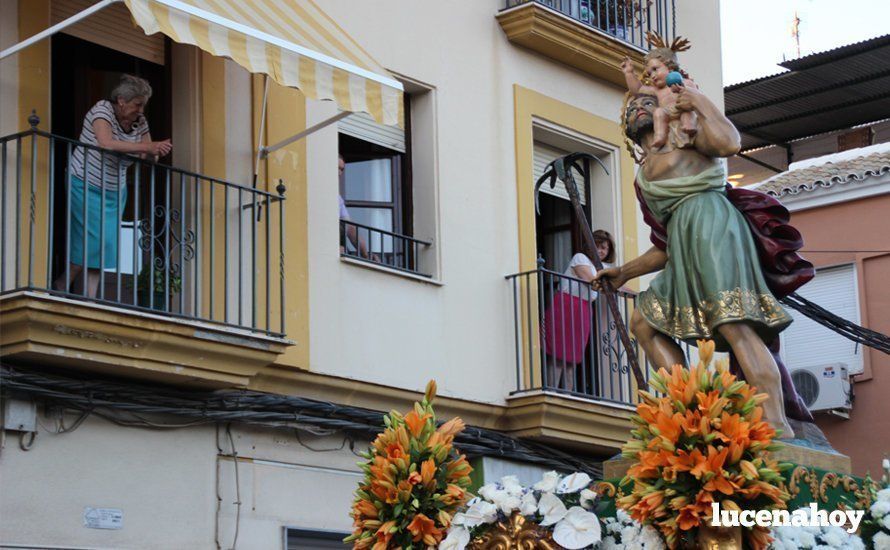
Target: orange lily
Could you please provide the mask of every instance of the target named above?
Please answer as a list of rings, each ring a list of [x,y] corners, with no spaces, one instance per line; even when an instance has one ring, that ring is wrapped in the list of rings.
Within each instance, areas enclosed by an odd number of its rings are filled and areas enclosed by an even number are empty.
[[[437,528],[434,521],[423,514],[417,514],[407,528],[413,536],[412,540],[416,542],[421,541],[428,545],[433,546],[437,545],[440,541],[442,537],[442,530]]]
[[[424,413],[423,415],[418,414],[414,409],[404,416],[404,420],[410,432],[413,437],[418,437],[421,433],[426,425],[428,419],[429,419],[433,416],[428,413]]]

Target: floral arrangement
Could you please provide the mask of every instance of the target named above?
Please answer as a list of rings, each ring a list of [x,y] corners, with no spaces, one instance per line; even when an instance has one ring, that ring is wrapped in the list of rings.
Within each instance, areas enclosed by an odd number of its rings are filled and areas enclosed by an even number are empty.
[[[568,549],[582,549],[596,544],[601,540],[602,527],[596,514],[591,511],[598,505],[597,493],[589,489],[591,477],[584,473],[576,473],[563,477],[556,472],[549,472],[537,483],[531,487],[523,487],[515,476],[505,476],[498,482],[485,485],[479,489],[479,496],[470,501],[467,508],[455,515],[447,537],[440,546],[440,550],[462,550],[469,544],[470,540],[483,534],[494,524],[505,521],[514,513],[520,514],[532,522],[552,530],[554,542]]]
[[[772,441],[777,433],[762,417],[762,408],[757,406],[769,397],[730,374],[725,360],[710,368],[715,343],[708,341],[699,341],[700,364],[688,370],[676,364],[668,373],[664,368],[650,378],[650,385],[662,395],[658,396],[640,390],[641,402],[637,407],[631,439],[623,448],[623,456],[637,460],[620,484],[627,485],[633,480],[632,492],[615,503],[635,520],[660,530],[670,548],[677,548],[684,540],[693,540],[700,525],[712,517],[712,503],[718,503],[723,510],[758,509],[784,509],[790,496],[781,486],[780,466],[767,454],[780,447]],[[767,527],[757,527],[746,530],[747,545],[758,550],[766,548],[771,539]]]
[[[878,489],[872,485],[872,503],[863,522],[863,534],[866,539],[871,541],[871,547],[877,550],[890,550],[890,459],[885,459],[881,462],[884,472]]]
[[[850,534],[843,528],[834,526],[818,527],[786,526],[772,528],[773,541],[769,547],[770,550],[865,550],[866,546],[860,537],[855,534]],[[809,508],[804,508],[805,513],[809,513]]]
[[[394,410],[384,417],[385,429],[374,441],[368,451],[361,455],[368,461],[359,465],[366,475],[356,491],[351,514],[354,533],[343,541],[352,542],[355,549],[372,548],[376,550],[435,547],[440,543],[456,512],[470,498],[467,490],[471,483],[469,475],[472,469],[464,456],[457,453],[453,446],[453,438],[464,429],[464,423],[457,417],[438,427],[432,405],[437,387],[432,380],[427,386],[424,400],[403,416]]]
[[[826,550],[830,548],[834,550],[865,550],[865,543],[855,534],[847,533],[846,529],[830,525],[826,527],[796,527],[790,526],[774,527],[772,531],[773,541],[768,548],[772,550]],[[809,508],[801,508],[804,512],[809,513]]]
[[[599,548],[601,550],[622,550],[626,549],[645,550],[664,550],[665,546],[663,538],[657,530],[650,525],[643,525],[633,519],[625,511],[618,509],[615,518],[607,518],[603,521],[606,533]]]

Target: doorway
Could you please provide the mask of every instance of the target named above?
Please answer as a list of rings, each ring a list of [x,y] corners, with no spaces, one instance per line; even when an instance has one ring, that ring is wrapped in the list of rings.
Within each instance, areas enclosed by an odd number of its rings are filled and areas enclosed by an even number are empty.
[[[79,139],[85,114],[99,101],[107,98],[122,74],[132,74],[145,79],[151,84],[153,93],[145,113],[153,137],[171,136],[172,125],[171,75],[169,57],[169,40],[165,44],[165,63],[162,65],[70,35],[61,33],[53,36],[51,44],[52,90],[51,117],[53,134],[75,140]],[[68,198],[66,178],[68,161],[64,143],[57,143],[54,157],[53,224],[53,251],[59,251],[52,256],[53,281],[64,272],[68,242],[67,219]],[[133,304],[134,298],[133,289],[142,259],[135,254],[127,253],[121,257],[119,278],[116,270],[103,272],[103,295],[99,298]],[[137,218],[145,216],[134,214],[135,194],[131,184],[127,199],[123,206],[120,233],[120,250],[133,251],[138,239]],[[140,204],[148,204],[148,197],[154,191],[156,201],[163,201],[164,186],[158,184],[153,191],[150,185],[142,184],[138,192]],[[150,181],[150,168],[142,166],[141,182]],[[130,169],[127,180],[132,183],[138,164]]]

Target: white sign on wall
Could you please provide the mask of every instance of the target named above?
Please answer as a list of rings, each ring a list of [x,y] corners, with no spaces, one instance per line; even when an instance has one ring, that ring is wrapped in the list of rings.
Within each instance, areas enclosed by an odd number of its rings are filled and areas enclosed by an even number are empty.
[[[85,507],[83,517],[84,526],[88,528],[97,529],[110,529],[115,530],[122,529],[123,519],[123,512],[119,509],[99,508]]]

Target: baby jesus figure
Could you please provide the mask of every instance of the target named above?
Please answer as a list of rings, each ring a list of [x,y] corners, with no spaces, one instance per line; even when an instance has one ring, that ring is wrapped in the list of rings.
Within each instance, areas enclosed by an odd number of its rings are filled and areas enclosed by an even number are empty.
[[[677,52],[688,50],[690,46],[688,40],[678,37],[669,46],[656,33],[648,32],[647,38],[654,47],[644,56],[644,73],[647,82],[642,81],[635,73],[630,59],[626,57],[622,63],[628,90],[633,94],[649,94],[657,97],[659,104],[653,115],[654,134],[652,143],[655,148],[660,148],[667,144],[669,136],[674,147],[679,148],[691,147],[697,129],[696,114],[692,111],[680,111],[676,106],[676,94],[673,87],[681,85],[677,83],[668,84],[668,75],[672,72],[678,72],[682,76],[682,86],[698,88],[685,72],[681,70],[677,58]],[[679,131],[676,130],[676,120],[679,120]]]

